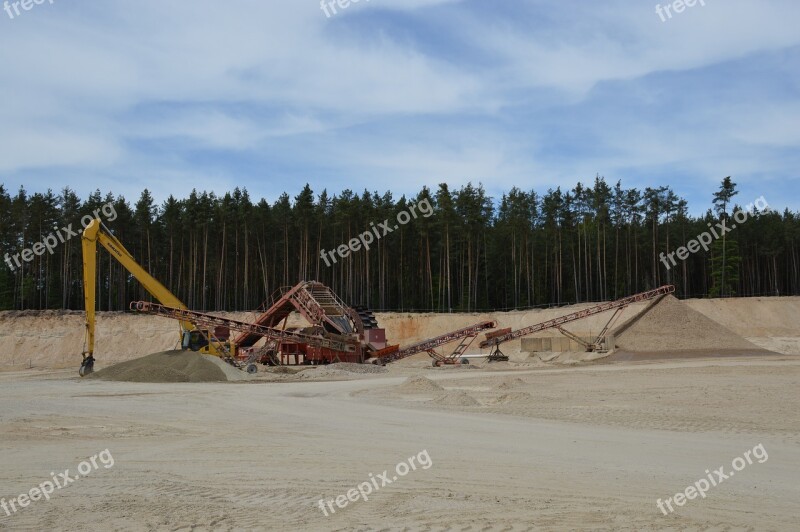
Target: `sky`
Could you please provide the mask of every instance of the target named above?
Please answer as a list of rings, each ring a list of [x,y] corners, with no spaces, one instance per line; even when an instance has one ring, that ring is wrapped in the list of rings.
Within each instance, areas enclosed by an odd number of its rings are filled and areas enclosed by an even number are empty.
[[[724,176],[732,176],[740,191],[735,200],[744,205],[763,195],[773,209],[800,211],[800,3],[795,0],[701,0],[677,12],[671,3],[636,0],[361,0],[344,8],[332,0],[136,0],[38,0],[26,10],[8,0],[0,13],[0,182],[13,193],[22,185],[31,193],[70,187],[84,197],[96,189],[135,201],[146,187],[160,204],[170,194],[183,199],[194,189],[223,194],[237,186],[273,203],[284,190],[294,197],[307,182],[315,192],[374,191],[413,196],[424,186],[482,184],[496,200],[513,186],[526,190],[572,189],[577,182],[592,183],[596,174],[627,187],[671,186],[696,215],[705,211]]]

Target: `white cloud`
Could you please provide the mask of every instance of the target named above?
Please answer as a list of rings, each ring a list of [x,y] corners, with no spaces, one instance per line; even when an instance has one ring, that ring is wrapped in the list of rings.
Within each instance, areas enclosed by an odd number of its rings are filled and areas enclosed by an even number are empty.
[[[0,134],[0,172],[10,172],[22,167],[39,170],[54,167],[72,167],[88,165],[109,165],[117,161],[121,151],[113,139],[104,139],[97,135],[49,128],[45,129],[18,128],[13,131],[4,129]]]
[[[444,180],[454,183],[480,180],[497,187],[573,184],[601,173],[663,174],[665,168],[712,176],[725,166],[746,174],[741,179],[760,179],[764,169],[786,176],[791,161],[769,157],[769,150],[798,148],[798,108],[789,96],[771,93],[784,77],[797,76],[793,64],[772,71],[756,86],[742,87],[746,74],[717,80],[719,67],[735,70],[763,55],[779,63],[782,53],[794,58],[800,39],[793,22],[800,18],[800,4],[787,0],[706,2],[663,24],[648,3],[519,1],[515,6],[445,0],[364,0],[328,20],[316,1],[248,0],[223,5],[211,0],[183,3],[146,0],[131,4],[119,0],[100,3],[58,3],[0,23],[0,169],[5,183],[23,182],[30,173],[48,169],[50,178],[90,175],[101,188],[133,191],[144,187],[180,195],[193,188],[245,185],[271,190],[306,180],[360,188],[408,191]],[[685,91],[681,80],[689,75],[706,80],[703,86],[724,96],[674,99],[668,113],[636,113],[675,91]],[[217,153],[212,165],[198,153]],[[654,75],[664,80],[661,88],[652,83]]]

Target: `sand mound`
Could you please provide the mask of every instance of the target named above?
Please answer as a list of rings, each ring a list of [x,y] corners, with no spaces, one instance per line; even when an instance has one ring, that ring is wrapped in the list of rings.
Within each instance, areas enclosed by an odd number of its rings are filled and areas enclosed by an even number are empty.
[[[518,403],[528,403],[532,400],[532,396],[525,392],[512,392],[503,394],[498,397],[495,402],[499,404]]]
[[[249,380],[253,379],[255,375],[248,374],[245,370],[238,369],[220,358],[212,355],[201,354],[200,356],[204,358],[219,368],[225,375],[228,381],[236,381]]]
[[[413,376],[415,377],[410,377],[403,383],[395,387],[395,391],[408,394],[421,393],[428,394],[442,392],[444,389],[437,383],[423,376]]]
[[[175,382],[218,382],[232,380],[228,378],[227,372],[220,364],[228,365],[218,358],[189,351],[176,350],[156,353],[108,367],[95,372],[86,378],[95,379],[134,382],[168,383]],[[244,373],[235,368],[230,367],[231,372]]]
[[[449,391],[439,395],[431,401],[432,403],[450,406],[476,406],[481,404],[475,399],[462,390],[455,390],[453,391]]]
[[[623,324],[617,330],[616,346],[625,351],[635,352],[738,351],[765,352],[737,334],[689,307],[671,295],[663,299],[634,321]]]
[[[521,386],[525,385],[527,383],[519,377],[514,377],[516,378],[507,379],[500,383],[497,388],[502,390],[511,389]]]

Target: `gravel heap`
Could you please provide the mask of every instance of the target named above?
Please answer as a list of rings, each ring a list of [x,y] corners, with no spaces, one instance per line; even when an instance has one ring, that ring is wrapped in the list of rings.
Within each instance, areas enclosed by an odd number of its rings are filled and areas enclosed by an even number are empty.
[[[423,376],[413,376],[415,377],[410,377],[403,383],[395,387],[396,392],[408,394],[415,394],[420,393],[424,394],[439,393],[444,391],[444,388],[435,382]]]
[[[525,385],[527,383],[519,377],[514,377],[505,380],[498,385],[497,388],[505,390],[514,388]]]
[[[743,351],[764,352],[760,348],[711,319],[685,305],[670,294],[662,300],[616,337],[616,344],[619,349],[632,352],[723,351]],[[619,328],[624,328],[628,324],[624,324]]]
[[[452,390],[439,395],[432,400],[431,403],[450,406],[477,406],[481,404],[474,398],[461,390]]]
[[[238,380],[240,375],[244,373],[214,356],[204,355],[191,351],[176,350],[155,353],[136,359],[120,363],[100,370],[88,375],[86,379],[93,379],[132,382],[170,383],[177,382],[222,382],[230,380]]]
[[[500,404],[516,403],[520,403],[522,402],[526,403],[532,401],[532,396],[526,392],[510,392],[501,395],[497,397],[496,402]]]
[[[252,375],[241,369],[238,369],[217,356],[201,354],[200,356],[206,359],[221,369],[228,381],[235,381],[250,380],[256,376]]]

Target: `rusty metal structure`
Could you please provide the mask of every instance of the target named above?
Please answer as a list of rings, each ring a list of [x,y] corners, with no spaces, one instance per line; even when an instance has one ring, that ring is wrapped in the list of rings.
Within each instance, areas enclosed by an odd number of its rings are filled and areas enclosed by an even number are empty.
[[[334,334],[324,334],[314,328],[298,330],[290,329],[283,330],[253,323],[249,323],[204,313],[142,301],[135,301],[130,304],[130,309],[138,312],[191,322],[201,326],[216,330],[222,329],[239,331],[243,334],[255,335],[259,337],[274,341],[305,345],[316,350],[333,352],[340,356],[358,357],[362,354],[357,337]],[[235,344],[232,344],[232,351],[228,354],[231,359],[236,359]],[[256,362],[248,357],[247,363]]]
[[[228,351],[223,357],[233,364],[254,370],[256,362],[274,365],[325,364],[335,362],[375,363],[384,364],[405,358],[421,352],[428,352],[435,366],[469,362],[461,357],[479,334],[495,327],[495,321],[485,321],[401,348],[397,345],[387,345],[384,329],[380,328],[373,314],[366,307],[348,307],[329,287],[314,281],[304,281],[294,286],[282,288],[261,306],[264,311],[251,323],[181,308],[140,301],[130,303],[131,310],[191,323],[214,332],[215,337],[225,338]],[[310,323],[308,327],[287,327],[288,317],[296,311]],[[438,352],[436,348],[455,341],[459,341],[452,353],[445,355]],[[238,332],[235,338],[230,339],[230,331]]]
[[[632,303],[660,298],[674,292],[676,287],[670,285],[595,306],[516,330],[506,328],[492,331],[496,326],[496,321],[484,321],[403,347],[387,344],[384,329],[380,328],[373,314],[365,307],[349,307],[328,287],[316,281],[303,281],[294,286],[282,288],[261,306],[263,312],[251,323],[182,308],[141,301],[130,303],[131,310],[171,318],[213,332],[213,339],[225,348],[224,358],[234,365],[256,371],[256,362],[273,365],[327,364],[334,362],[345,362],[386,364],[423,352],[429,353],[434,366],[469,362],[465,352],[480,333],[487,331],[479,347],[490,348],[488,361],[509,360],[499,349],[503,343],[541,331],[554,328],[591,351],[607,350],[606,340],[608,332],[626,307]],[[613,314],[597,336],[589,342],[563,328],[564,324],[612,310]],[[305,327],[287,327],[288,317],[296,311],[310,323]],[[436,348],[458,341],[455,349],[448,355],[440,353]],[[230,340],[230,331],[238,331],[236,338]]]
[[[326,364],[334,362],[364,363],[368,358],[396,350],[399,346],[387,346],[384,329],[380,328],[373,314],[364,307],[349,307],[328,287],[316,281],[303,281],[294,286],[281,288],[262,306],[263,312],[251,323],[221,317],[206,313],[140,301],[131,303],[131,310],[189,322],[215,331],[215,336],[229,340],[230,330],[239,334],[226,343],[228,351],[223,357],[235,365],[249,366],[256,362],[273,365]],[[294,312],[298,313],[310,324],[305,327],[287,327],[288,318]]]
[[[676,287],[670,285],[591,307],[514,331],[510,328],[495,330],[496,321],[484,321],[403,347],[387,344],[384,329],[380,328],[373,314],[365,307],[349,307],[328,287],[316,281],[303,281],[294,286],[282,288],[260,307],[264,311],[251,323],[176,307],[141,301],[130,303],[131,310],[170,318],[209,331],[208,342],[215,341],[226,349],[222,356],[232,364],[255,372],[257,362],[273,365],[327,364],[334,362],[345,362],[386,364],[423,352],[429,353],[434,366],[469,362],[465,352],[480,333],[487,331],[479,347],[490,348],[488,361],[509,360],[500,350],[500,344],[541,331],[554,328],[591,351],[608,350],[606,339],[608,332],[626,307],[632,303],[660,298],[674,292]],[[613,314],[597,336],[589,342],[563,328],[564,324],[612,310]],[[288,317],[296,311],[310,323],[305,327],[287,327]],[[440,353],[437,348],[458,341],[455,349],[448,355]],[[238,335],[231,340],[229,331],[237,331]]]
[[[255,325],[276,329],[285,330],[288,319],[293,312],[297,312],[310,324],[309,328],[298,329],[305,335],[327,338],[348,338],[350,343],[357,346],[355,351],[334,349],[307,342],[294,341],[261,334],[255,329],[236,329],[241,332],[234,340],[239,358],[256,358],[263,362],[276,365],[312,363],[321,364],[340,361],[361,363],[378,352],[387,347],[384,329],[380,328],[371,312],[362,306],[354,308],[347,305],[327,286],[315,281],[304,281],[290,287],[283,287],[260,307],[265,310],[255,319]],[[255,347],[261,338],[268,338],[264,345]]]
[[[433,359],[433,366],[439,366],[446,364],[454,364],[458,362],[461,356],[481,332],[495,327],[496,323],[492,321],[484,321],[473,325],[413,344],[402,349],[398,349],[388,353],[377,355],[376,362],[385,363],[396,361],[424,351],[428,352]],[[447,356],[439,354],[435,348],[457,340],[461,340],[453,352]],[[466,362],[466,358],[461,361]]]
[[[632,303],[663,297],[674,292],[676,288],[672,285],[665,285],[656,289],[640,293],[614,301],[600,304],[569,314],[516,330],[505,329],[487,334],[485,340],[480,343],[481,348],[492,348],[488,360],[508,360],[508,357],[501,352],[499,346],[503,343],[544,330],[555,328],[570,338],[575,339],[586,347],[589,352],[602,348],[608,331],[624,309]],[[597,337],[591,342],[585,342],[562,327],[565,324],[610,310],[614,310],[613,314]]]
[[[266,303],[261,306],[267,309],[256,319],[255,324],[274,328],[287,319],[291,313],[297,311],[312,325],[324,327],[327,332],[346,335],[359,331],[362,326],[360,316],[349,307],[324,284],[309,280],[290,287],[284,287],[279,290],[270,298],[271,304]],[[243,347],[249,347],[253,345],[259,340],[260,336],[254,333],[244,331],[235,338],[236,345]]]

